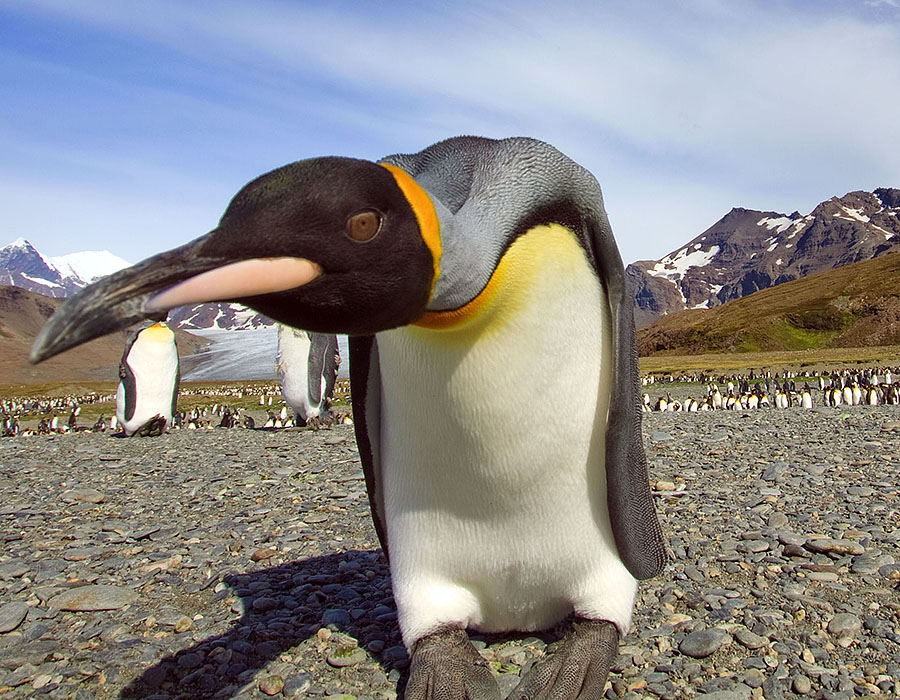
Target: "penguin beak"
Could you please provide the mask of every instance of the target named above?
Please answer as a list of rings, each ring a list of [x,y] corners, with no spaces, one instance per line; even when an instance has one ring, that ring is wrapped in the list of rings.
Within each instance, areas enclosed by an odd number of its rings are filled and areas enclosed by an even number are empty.
[[[260,258],[235,261],[200,253],[202,244],[211,234],[186,245],[149,258],[134,266],[116,273],[82,290],[62,305],[40,331],[33,346],[29,361],[37,363],[94,338],[122,329],[145,319],[164,320],[168,311],[174,307],[216,301],[224,301],[293,289],[307,284],[323,274],[321,265],[304,258],[292,257]]]

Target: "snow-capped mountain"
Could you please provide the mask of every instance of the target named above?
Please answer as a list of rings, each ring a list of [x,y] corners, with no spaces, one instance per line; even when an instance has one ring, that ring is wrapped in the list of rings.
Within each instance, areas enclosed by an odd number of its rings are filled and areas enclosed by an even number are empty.
[[[67,297],[96,280],[132,264],[107,251],[89,251],[54,257],[44,257],[26,239],[21,238],[0,249],[0,285],[14,286],[55,298]],[[273,321],[267,317],[237,304],[202,304],[171,310],[169,317],[170,324],[185,330],[215,329],[232,330],[241,330],[273,325]]]
[[[0,284],[21,287],[50,297],[59,298],[68,296],[100,277],[110,274],[129,265],[126,261],[106,251],[90,251],[52,258],[45,258],[26,239],[21,238],[0,249]]]
[[[107,251],[86,251],[63,256],[51,257],[47,259],[48,263],[58,271],[63,278],[69,278],[76,282],[80,282],[82,287],[98,279],[130,266],[130,263]]]
[[[647,326],[660,316],[689,308],[709,308],[775,285],[891,252],[900,251],[900,189],[880,188],[871,192],[857,191],[822,202],[805,217],[798,212],[789,215],[736,208],[699,236],[660,260],[636,262],[628,266],[627,273],[634,284],[636,324],[640,327]]]

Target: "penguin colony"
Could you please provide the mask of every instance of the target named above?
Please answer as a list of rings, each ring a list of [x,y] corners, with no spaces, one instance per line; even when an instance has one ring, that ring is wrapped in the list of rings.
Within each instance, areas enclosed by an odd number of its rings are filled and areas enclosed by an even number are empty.
[[[521,679],[511,698],[600,698],[621,637],[629,629],[638,579],[658,575],[666,561],[662,536],[653,505],[641,436],[632,300],[594,176],[545,143],[521,138],[500,141],[465,136],[436,144],[419,153],[390,156],[377,163],[329,156],[290,164],[252,181],[234,197],[215,230],[204,237],[99,281],[64,304],[37,337],[31,358],[36,362],[99,335],[184,304],[235,300],[291,327],[350,335],[350,369],[355,428],[377,535],[389,560],[401,632],[412,657],[406,698],[500,699],[498,684],[465,633],[467,628],[490,632],[566,629],[559,646]],[[527,430],[510,406],[537,400],[546,410],[542,431]]]
[[[797,374],[785,373],[778,378],[736,377],[711,381],[706,377],[695,375],[668,376],[661,378],[650,376],[641,378],[643,386],[650,387],[660,383],[708,381],[705,396],[699,399],[690,397],[680,400],[672,399],[670,391],[653,401],[646,390],[642,395],[642,410],[646,412],[654,411],[693,412],[723,409],[736,411],[763,408],[785,408],[798,407],[810,409],[819,401],[821,406],[900,405],[900,382],[894,381],[898,376],[898,371],[884,368],[864,371],[838,370],[818,375],[804,374],[805,382],[798,388]]]
[[[102,413],[90,422],[85,423],[80,418],[82,407],[115,402],[116,395],[90,394],[52,398],[23,397],[0,400],[0,437],[10,437],[57,433],[117,432],[121,427],[114,413],[108,418]],[[259,429],[289,428],[297,424],[292,414],[281,420],[282,413],[268,408],[265,420],[258,423],[247,410],[233,404],[246,402],[244,396],[259,393],[260,406],[271,406],[281,401],[281,388],[277,383],[251,389],[244,385],[217,385],[213,387],[186,388],[180,385],[179,396],[192,396],[215,397],[215,402],[210,405],[175,411],[166,430],[236,428]],[[353,424],[348,412],[332,411],[331,417],[309,424],[310,428],[328,427],[333,424]],[[349,394],[345,395],[336,384],[334,392],[329,398],[339,397],[347,403]]]

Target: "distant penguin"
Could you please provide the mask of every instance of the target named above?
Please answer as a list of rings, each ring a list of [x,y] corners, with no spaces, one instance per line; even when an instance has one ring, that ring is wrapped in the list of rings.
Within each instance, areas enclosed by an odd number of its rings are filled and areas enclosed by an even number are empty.
[[[126,435],[155,436],[162,434],[176,409],[179,381],[179,363],[174,332],[164,323],[160,322],[138,330],[127,342],[119,368],[120,382],[118,386],[116,401],[116,416]]]
[[[879,404],[879,394],[877,389],[874,385],[868,388],[866,395],[866,404],[871,406],[875,406]]]
[[[842,391],[842,400],[845,405],[852,406],[854,402],[853,395],[853,391],[851,385],[849,384],[845,385]]]
[[[801,408],[812,409],[812,397],[810,389],[808,385],[805,385],[802,391],[801,396]]]
[[[324,419],[331,416],[330,409],[340,358],[336,335],[312,333],[278,324],[278,350],[276,371],[280,379],[284,399],[296,415],[298,424],[303,425],[312,418]]]

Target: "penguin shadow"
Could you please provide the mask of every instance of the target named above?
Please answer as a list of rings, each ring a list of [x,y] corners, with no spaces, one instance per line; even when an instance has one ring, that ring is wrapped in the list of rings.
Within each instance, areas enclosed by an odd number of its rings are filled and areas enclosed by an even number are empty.
[[[268,664],[298,644],[316,637],[322,626],[353,637],[383,667],[385,675],[395,668],[401,671],[400,692],[404,689],[409,660],[401,641],[391,589],[389,570],[381,550],[367,551],[353,550],[286,563],[266,569],[226,574],[220,580],[229,587],[220,593],[219,605],[232,596],[240,600],[244,611],[227,632],[207,638],[163,658],[129,683],[118,696],[123,700],[133,700],[166,694],[199,699],[233,697]],[[337,648],[334,638],[326,646]],[[301,673],[307,665],[302,662],[298,665]]]

